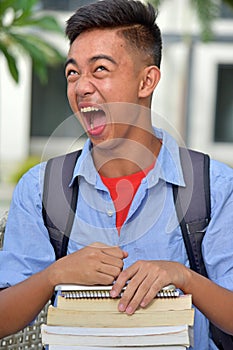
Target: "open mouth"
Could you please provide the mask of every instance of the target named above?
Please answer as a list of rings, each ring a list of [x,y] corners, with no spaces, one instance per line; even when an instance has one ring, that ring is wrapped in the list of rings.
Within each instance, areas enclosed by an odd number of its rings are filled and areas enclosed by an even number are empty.
[[[82,107],[80,111],[81,111],[84,122],[88,133],[94,136],[96,136],[100,135],[103,131],[106,125],[106,116],[105,112],[101,109],[97,107],[93,106],[90,106],[86,107]]]

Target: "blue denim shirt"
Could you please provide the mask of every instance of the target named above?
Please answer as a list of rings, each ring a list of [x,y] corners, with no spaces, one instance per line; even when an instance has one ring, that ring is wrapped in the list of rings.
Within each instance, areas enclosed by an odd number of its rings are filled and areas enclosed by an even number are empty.
[[[102,182],[93,162],[90,150],[91,146],[89,139],[85,145],[83,151],[75,167],[72,181],[79,175],[80,186],[76,214],[68,247],[68,254],[73,252],[90,243],[99,241],[111,245],[118,245],[129,253],[123,267],[128,267],[139,259],[148,260],[169,260],[176,261],[189,266],[180,228],[177,221],[174,205],[172,189],[172,184],[184,185],[177,142],[168,134],[160,129],[155,129],[156,136],[163,141],[161,150],[156,163],[154,167],[143,180],[134,198],[127,217],[119,236],[115,225],[116,219],[115,209],[108,190]],[[5,287],[16,284],[48,266],[55,261],[55,255],[49,240],[48,232],[44,225],[42,215],[42,193],[45,162],[33,168],[23,176],[15,189],[10,209],[3,249],[0,253],[0,287]],[[203,241],[203,254],[208,274],[213,281],[233,291],[233,261],[232,257],[233,247],[233,170],[220,162],[211,160],[210,166],[211,192],[211,214],[212,218]],[[217,349],[209,336],[208,320],[196,309],[195,314],[194,338],[195,350]]]

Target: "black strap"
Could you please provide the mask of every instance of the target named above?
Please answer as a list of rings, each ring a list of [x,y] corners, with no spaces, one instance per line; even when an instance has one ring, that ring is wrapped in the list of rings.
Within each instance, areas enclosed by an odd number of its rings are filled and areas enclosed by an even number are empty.
[[[71,187],[70,185],[74,168],[78,158],[82,152],[80,150],[68,154],[50,159],[46,165],[44,181],[43,200],[42,212],[44,221],[49,233],[51,243],[55,251],[56,259],[58,259],[66,255],[70,234],[72,227],[77,203],[78,191],[78,180],[76,179]]]
[[[202,256],[201,247],[202,241],[208,224],[210,219],[210,200],[209,177],[209,156],[205,154],[183,148],[180,148],[180,156],[184,179],[186,185],[185,187],[173,186],[173,192],[177,215],[182,231],[183,237],[189,260],[191,269],[207,277],[207,274]]]
[[[180,225],[191,269],[208,278],[202,255],[202,241],[211,216],[210,190],[209,167],[209,157],[208,155],[193,151],[180,148],[180,155],[184,178],[186,185],[186,187],[173,186],[173,191],[174,199],[177,215]],[[210,330],[215,343],[220,350],[233,350],[233,337],[230,335],[223,332],[212,324],[210,324]]]

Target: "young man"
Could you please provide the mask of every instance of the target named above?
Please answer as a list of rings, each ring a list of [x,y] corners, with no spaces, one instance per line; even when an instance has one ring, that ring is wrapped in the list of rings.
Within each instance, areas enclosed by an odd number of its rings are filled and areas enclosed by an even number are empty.
[[[43,164],[32,169],[21,179],[14,193],[5,236],[4,249],[0,255],[0,286],[5,289],[0,292],[0,336],[15,332],[32,321],[52,295],[55,285],[62,283],[95,284],[113,284],[112,297],[117,296],[125,284],[129,283],[119,303],[119,311],[131,314],[140,306],[145,307],[162,287],[171,283],[186,293],[191,293],[196,308],[194,333],[196,350],[216,349],[209,333],[209,320],[227,332],[233,333],[233,261],[232,257],[233,247],[232,233],[233,221],[233,170],[224,165],[212,160],[210,166],[211,206],[211,220],[203,242],[203,254],[210,281],[189,269],[189,264],[179,224],[176,217],[171,184],[185,185],[181,168],[178,146],[173,138],[164,131],[153,128],[150,116],[150,109],[152,94],[160,79],[161,39],[159,29],[155,23],[156,15],[152,7],[133,0],[103,0],[79,9],[68,21],[67,29],[70,45],[65,71],[68,86],[67,91],[70,105],[87,132],[89,138],[75,167],[71,184],[79,177],[79,191],[76,214],[68,246],[68,255],[57,261],[42,217]]]

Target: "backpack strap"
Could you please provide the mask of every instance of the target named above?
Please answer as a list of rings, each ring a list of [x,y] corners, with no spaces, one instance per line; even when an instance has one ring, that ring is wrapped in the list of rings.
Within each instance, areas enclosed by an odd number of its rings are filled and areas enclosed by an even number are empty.
[[[46,164],[44,180],[42,211],[44,222],[49,232],[50,240],[55,252],[56,260],[66,255],[70,234],[72,227],[77,203],[78,189],[78,180],[76,179],[71,187],[70,184],[73,175],[73,171],[78,158],[81,154],[81,150],[50,159]]]
[[[201,246],[204,235],[210,219],[211,210],[210,201],[209,156],[205,154],[180,148],[180,156],[184,179],[187,187],[179,187],[173,184],[173,191],[174,199],[177,215],[180,225],[191,269],[203,275],[208,278],[203,259]],[[224,350],[233,350],[233,336],[225,333],[215,326],[210,323],[210,329],[214,341],[218,348]]]
[[[184,179],[186,184],[185,188],[173,185],[173,193],[176,210],[182,233],[190,264],[191,269],[207,277],[207,275],[203,259],[201,246],[204,235],[210,219],[210,197],[209,174],[209,156],[205,154],[183,148],[180,148],[180,156]]]

